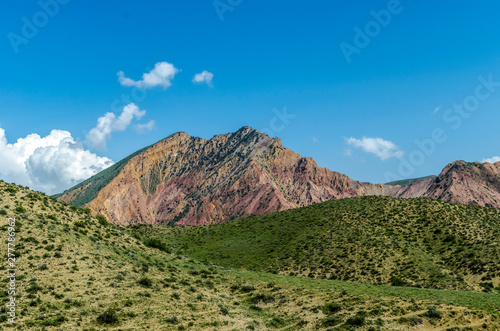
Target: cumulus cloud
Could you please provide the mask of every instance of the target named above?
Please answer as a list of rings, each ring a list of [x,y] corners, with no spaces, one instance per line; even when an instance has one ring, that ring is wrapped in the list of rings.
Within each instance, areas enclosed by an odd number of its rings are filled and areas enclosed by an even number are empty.
[[[353,137],[347,139],[347,144],[356,148],[360,148],[366,152],[374,154],[382,160],[385,160],[393,157],[398,158],[402,157],[404,153],[393,142],[385,140],[381,138],[370,138],[364,137],[361,139],[351,138]]]
[[[142,88],[152,88],[157,86],[161,86],[165,89],[171,86],[171,82],[175,76],[179,71],[179,69],[175,68],[173,64],[166,62],[158,62],[153,69],[149,72],[143,74],[142,79],[137,81],[132,79],[125,76],[123,71],[119,71],[117,74],[119,83],[123,86],[131,87],[132,86]]]
[[[87,142],[89,142],[92,147],[99,149],[104,149],[106,146],[106,142],[111,136],[111,132],[124,131],[129,126],[134,118],[139,119],[143,117],[146,113],[146,111],[141,111],[133,102],[125,106],[121,114],[117,117],[114,113],[110,112],[107,113],[98,119],[96,127],[90,130],[86,137]]]
[[[147,123],[143,124],[138,124],[134,126],[134,129],[137,133],[142,134],[149,132],[153,130],[155,126],[155,122],[156,121],[152,120]]]
[[[210,86],[212,86],[212,81],[214,76],[213,73],[206,71],[202,71],[202,72],[195,75],[192,81],[195,83],[202,84],[204,83]]]
[[[486,158],[481,161],[482,163],[486,163],[486,162],[494,164],[494,163],[499,162],[500,162],[500,156],[495,156],[491,158]]]
[[[14,143],[8,143],[4,129],[0,128],[0,178],[7,182],[11,182],[50,194],[59,193],[73,186],[112,165],[113,161],[105,157],[100,157],[85,149],[81,144],[76,142],[68,131],[54,130],[44,138],[37,134],[30,134],[24,138],[20,138]]]

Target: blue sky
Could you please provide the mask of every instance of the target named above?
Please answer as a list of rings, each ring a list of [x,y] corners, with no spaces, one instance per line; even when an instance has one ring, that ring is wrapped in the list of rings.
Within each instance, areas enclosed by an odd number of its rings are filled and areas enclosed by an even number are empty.
[[[456,160],[480,161],[500,155],[498,125],[500,117],[500,55],[500,2],[486,0],[479,5],[464,0],[435,2],[425,1],[248,1],[123,1],[117,2],[60,0],[58,8],[43,6],[37,1],[9,1],[1,3],[0,76],[0,127],[4,132],[4,142],[0,134],[1,178],[18,180],[51,193],[95,171],[89,164],[94,161],[102,167],[177,131],[208,138],[216,134],[231,132],[245,125],[264,130],[282,139],[284,145],[305,156],[312,156],[320,165],[362,181],[384,182],[393,177],[415,177],[438,173],[447,163]],[[121,71],[136,83],[160,62],[172,64],[177,70],[168,87],[148,87],[139,99],[132,96],[140,89],[119,84],[117,73]],[[139,107],[130,120],[105,138],[106,147],[91,145],[87,136],[106,113],[114,112],[116,122],[129,100]],[[58,176],[58,167],[78,167],[80,177],[71,178],[52,187],[43,183]],[[340,46],[348,44],[355,48],[356,27],[368,34],[369,44],[359,46],[348,62]],[[65,149],[49,149],[48,138],[54,129],[65,131],[56,140],[66,139]],[[29,143],[46,149],[9,161],[7,154],[19,153]],[[193,83],[193,77],[204,70],[213,74],[212,84]],[[65,158],[76,150],[86,164],[79,167]],[[14,174],[14,163],[22,161],[29,175]],[[26,34],[26,22],[38,24],[37,33]],[[469,111],[454,113],[453,106],[465,103]],[[274,118],[285,109],[289,117],[284,122]],[[137,124],[151,124],[153,129],[133,130]],[[434,141],[424,149],[414,141]],[[373,11],[387,21],[376,23]],[[435,130],[447,139],[432,139]],[[390,13],[390,23],[381,12]],[[35,132],[41,139],[28,138]],[[479,88],[481,100],[474,96]]]

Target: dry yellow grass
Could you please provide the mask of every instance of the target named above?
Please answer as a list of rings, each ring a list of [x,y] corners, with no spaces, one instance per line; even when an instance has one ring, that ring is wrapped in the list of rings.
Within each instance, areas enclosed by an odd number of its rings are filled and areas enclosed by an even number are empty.
[[[484,323],[489,331],[498,328],[498,317],[491,313],[464,306],[458,307],[442,304],[433,300],[414,300],[393,295],[377,297],[352,290],[356,285],[351,283],[343,289],[325,280],[320,287],[302,278],[299,284],[294,277],[229,270],[204,264],[188,258],[145,246],[142,242],[128,234],[126,228],[102,223],[80,209],[76,209],[37,192],[0,182],[0,210],[5,210],[5,215],[0,215],[0,236],[7,237],[7,216],[17,219],[17,294],[17,323],[15,327],[3,318],[0,325],[2,329],[33,330],[264,330],[270,329],[291,330],[321,330],[341,326],[345,329],[355,328],[345,323],[360,324],[359,329],[409,329],[412,322],[417,323],[414,330],[445,329],[457,326],[482,329]],[[442,318],[426,318],[430,306],[436,306]],[[342,308],[331,314],[325,314],[324,307],[333,302]],[[6,241],[2,240],[2,258],[6,258]],[[3,291],[0,298],[3,308],[8,298]],[[6,268],[2,262],[2,273],[6,273]],[[105,311],[112,312],[106,319]],[[0,316],[6,316],[3,309]]]

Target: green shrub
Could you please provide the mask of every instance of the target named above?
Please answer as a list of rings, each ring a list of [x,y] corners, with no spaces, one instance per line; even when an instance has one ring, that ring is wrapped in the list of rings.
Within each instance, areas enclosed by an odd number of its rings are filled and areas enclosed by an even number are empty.
[[[52,215],[49,215],[45,216],[45,217],[54,221],[57,221],[58,220],[56,216]]]
[[[257,304],[260,302],[267,303],[271,303],[275,301],[275,297],[271,295],[261,294],[256,294],[250,298],[250,302],[253,304]]]
[[[436,307],[432,306],[430,306],[429,308],[428,306],[428,311],[424,314],[425,316],[431,318],[435,318],[440,319],[442,316],[442,311],[437,310]]]
[[[101,314],[97,317],[97,321],[99,324],[103,324],[112,325],[118,323],[118,317],[115,310],[111,308],[108,308],[105,312]]]
[[[392,286],[396,286],[401,287],[407,286],[407,283],[402,279],[398,277],[393,277],[390,279]]]
[[[416,326],[423,323],[423,321],[420,317],[414,316],[413,316],[409,318],[409,322],[411,326]]]
[[[168,253],[171,253],[171,251],[168,247],[166,243],[162,242],[161,241],[157,239],[148,238],[143,240],[143,244],[148,247],[153,248],[155,248]]]
[[[11,193],[17,193],[18,190],[16,188],[12,187],[8,186],[10,187],[7,187],[4,191]]]
[[[179,322],[178,318],[176,317],[178,316],[172,316],[167,318],[166,317],[166,322],[170,324],[178,324]]]
[[[322,325],[325,327],[334,326],[339,324],[342,323],[342,317],[337,315],[335,316],[329,316],[322,320]]]
[[[246,286],[243,286],[240,288],[241,292],[246,293],[247,293],[251,292],[255,290],[256,289],[252,286],[244,285]]]
[[[16,212],[19,213],[25,213],[26,211],[24,207],[22,206],[17,206],[15,209]]]
[[[138,284],[139,284],[144,287],[152,287],[153,283],[152,280],[146,277],[142,277],[142,278],[138,280]]]
[[[341,311],[342,308],[341,308],[340,304],[336,303],[327,303],[329,304],[325,304],[322,308],[322,312],[326,315],[329,315],[334,314]]]
[[[286,322],[282,317],[278,316],[274,316],[267,324],[267,326],[274,328],[281,328],[285,326],[286,326]]]
[[[87,224],[87,223],[83,221],[75,221],[74,224],[76,227],[85,228]]]
[[[96,217],[97,221],[98,219],[99,224],[104,225],[104,226],[109,224],[107,220],[104,215],[98,214]]]
[[[366,321],[366,313],[363,311],[359,311],[356,315],[352,317],[347,319],[346,323],[347,325],[356,326],[361,326],[365,325]]]

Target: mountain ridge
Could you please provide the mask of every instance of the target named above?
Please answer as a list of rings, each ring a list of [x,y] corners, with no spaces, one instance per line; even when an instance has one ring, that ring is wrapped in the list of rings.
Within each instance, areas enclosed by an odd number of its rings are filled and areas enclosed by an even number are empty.
[[[354,181],[347,176],[318,166],[312,158],[302,156],[283,146],[280,138],[272,138],[249,127],[243,127],[237,132],[215,136],[208,140],[190,136],[185,133],[176,133],[134,154],[128,158],[116,176],[109,180],[86,205],[98,213],[103,213],[119,224],[137,223],[190,225],[219,223],[238,217],[264,214],[306,205],[327,200],[357,196],[362,192],[383,191],[383,186]],[[67,191],[58,198],[69,203],[75,203],[75,195],[87,196],[88,187],[81,185]]]
[[[109,168],[61,194],[58,198],[68,203],[91,208],[94,212],[103,214],[117,224],[143,224],[200,225],[222,223],[232,219],[256,215],[261,215],[304,206],[328,200],[370,195],[382,195],[400,198],[425,197],[455,203],[473,204],[500,209],[500,162],[497,166],[461,161],[453,162],[446,166],[439,176],[410,180],[408,185],[398,186],[360,182],[350,178],[346,175],[318,166],[314,159],[302,156],[283,146],[280,138],[273,138],[250,127],[244,126],[236,132],[216,135],[209,139],[193,137],[184,132],[177,132],[132,154]]]

